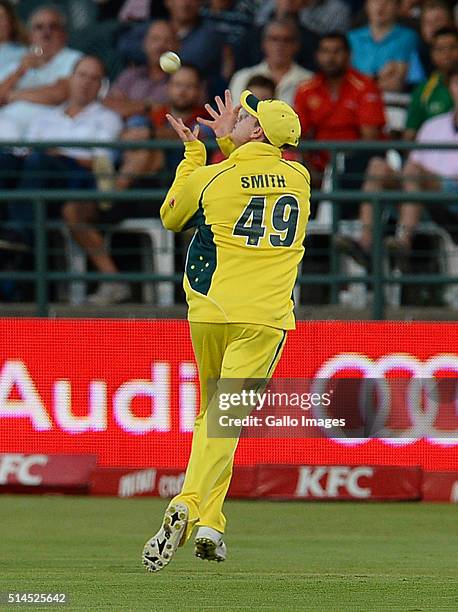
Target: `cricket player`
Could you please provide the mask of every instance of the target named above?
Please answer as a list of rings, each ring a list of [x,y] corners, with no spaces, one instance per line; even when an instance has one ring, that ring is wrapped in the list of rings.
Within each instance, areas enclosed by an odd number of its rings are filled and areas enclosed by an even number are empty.
[[[222,508],[230,482],[238,437],[208,437],[207,425],[218,409],[215,395],[209,392],[207,381],[226,379],[270,379],[283,351],[288,330],[295,328],[292,294],[302,256],[306,225],[309,216],[310,180],[308,171],[299,163],[282,159],[282,147],[297,147],[301,131],[298,116],[287,103],[276,100],[259,101],[248,89],[241,94],[240,105],[234,108],[229,91],[225,92],[225,100],[215,97],[218,111],[206,104],[211,119],[198,121],[214,130],[219,146],[229,158],[219,164],[206,166],[206,148],[198,138],[198,125],[193,132],[173,116],[166,117],[185,145],[184,158],[177,170],[175,179],[161,207],[161,218],[165,227],[176,232],[195,227],[185,266],[184,285],[188,303],[191,337],[199,372],[201,401],[200,411],[195,421],[192,448],[182,490],[168,505],[160,530],[144,545],[143,564],[151,571],[159,571],[169,563],[178,547],[187,542],[196,526],[195,556],[212,561],[225,561],[226,548],[223,538],[226,523]]]

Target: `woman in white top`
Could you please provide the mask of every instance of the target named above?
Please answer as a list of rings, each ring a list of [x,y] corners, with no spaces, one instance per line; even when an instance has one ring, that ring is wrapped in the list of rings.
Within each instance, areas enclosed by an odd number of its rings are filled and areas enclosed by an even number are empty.
[[[0,0],[0,81],[7,77],[27,51],[27,39],[26,32],[22,25],[11,4],[8,0]]]

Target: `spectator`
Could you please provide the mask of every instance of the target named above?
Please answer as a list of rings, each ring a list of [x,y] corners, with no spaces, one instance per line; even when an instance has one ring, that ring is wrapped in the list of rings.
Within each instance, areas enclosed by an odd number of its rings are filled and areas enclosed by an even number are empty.
[[[388,138],[396,139],[401,137],[405,129],[408,109],[411,101],[411,95],[410,91],[406,91],[405,83],[403,79],[397,77],[395,73],[388,69],[385,71],[383,68],[378,78],[378,83],[382,92],[385,108],[387,123],[385,130]],[[406,80],[410,83],[425,79],[425,72],[420,62],[419,52],[417,49],[412,56],[409,64],[409,68]],[[419,12],[418,2],[413,2],[410,0],[400,5],[404,10],[406,14]],[[429,0],[432,4],[433,13],[436,11],[437,3],[443,0]],[[399,155],[397,165],[401,164],[401,158]],[[424,43],[420,41],[420,49]]]
[[[117,176],[113,165],[109,160],[104,169],[100,164],[101,174],[105,176],[111,188],[121,191],[128,189],[158,187],[156,174],[164,168],[164,155],[162,151],[149,149],[128,149],[123,151]],[[150,140],[154,134],[149,118],[142,115],[133,115],[127,119],[124,129],[121,135],[121,141],[143,141]],[[130,209],[129,216],[137,216],[131,213],[131,209],[141,207],[141,202],[129,202]],[[121,203],[117,202],[115,206],[120,207]],[[145,214],[143,216],[150,216]]]
[[[233,100],[239,100],[242,92],[246,87],[248,82],[251,77],[258,74],[272,78],[276,85],[276,97],[292,105],[292,103],[297,86],[302,82],[311,78],[312,73],[298,65],[294,60],[299,48],[299,31],[294,21],[290,19],[280,19],[270,22],[265,28],[263,38],[263,44],[264,58],[262,62],[248,68],[244,68],[235,73],[229,85]]]
[[[393,139],[402,138],[406,125],[408,110],[412,100],[412,96],[403,79],[397,77],[395,73],[390,70],[382,70],[378,78],[378,83],[383,95],[387,120],[386,133],[388,137]],[[411,59],[407,76],[407,82],[416,82],[421,77],[423,80],[425,74],[423,68],[420,63],[418,51],[415,51]],[[402,162],[399,154],[399,160],[398,165]]]
[[[311,71],[315,71],[314,55],[318,40],[318,35],[300,22],[299,12],[302,6],[302,0],[275,0],[271,3],[269,2],[262,5],[263,10],[265,6],[269,9],[267,22],[262,18],[255,27],[251,28],[241,43],[235,50],[235,58],[236,68],[239,69],[257,64],[263,60],[262,41],[265,27],[268,22],[287,19],[291,19],[295,22],[299,32],[300,46],[295,60],[302,66]]]
[[[458,32],[452,28],[445,28],[435,33],[432,51],[433,62],[437,69],[428,80],[415,91],[408,114],[404,138],[412,141],[423,124],[434,117],[452,109],[454,104],[452,95],[448,85],[451,73],[458,62]],[[372,220],[373,216],[372,205],[368,203],[362,203],[359,214],[362,230],[360,238],[356,241],[346,236],[337,237],[336,242],[339,249],[351,256],[360,263],[370,268],[372,243]],[[401,178],[400,172],[402,165],[402,160],[395,165],[388,162],[386,158],[374,157],[370,160],[367,170],[367,175],[362,188],[364,192],[371,193],[381,191],[399,186]],[[458,159],[457,151],[452,151]]]
[[[224,42],[223,49],[223,58],[221,74],[228,83],[235,69],[235,54],[242,44],[244,38],[247,33],[251,33],[253,21],[253,13],[245,2],[240,3],[235,0],[209,0],[208,5],[202,9],[201,14],[204,21],[208,25],[219,34]]]
[[[183,65],[181,69],[171,76],[168,86],[170,104],[156,108],[151,114],[153,126],[142,116],[133,116],[128,119],[127,128],[123,137],[132,140],[143,140],[155,134],[158,138],[177,139],[176,133],[167,128],[166,113],[173,112],[174,116],[182,118],[188,126],[195,126],[197,116],[205,112],[201,104],[203,83],[200,73],[195,67]],[[78,204],[67,204],[63,212],[78,242],[88,253],[97,269],[105,273],[117,273],[116,264],[105,248],[102,233],[93,225],[97,222],[116,223],[125,218],[127,206],[129,219],[159,216],[159,207],[155,207],[148,203],[127,201],[116,203],[109,211],[103,211],[95,203],[89,203],[82,206]],[[158,186],[158,182],[155,174],[166,166],[172,173],[181,159],[180,153],[172,151],[165,155],[161,152],[145,150],[140,150],[137,155],[125,158],[115,185],[116,189],[121,190]],[[88,303],[101,306],[124,301],[130,297],[130,289],[128,283],[101,283],[97,291],[88,298]]]
[[[222,49],[223,39],[208,23],[204,23],[199,15],[202,5],[202,0],[165,0],[165,5],[168,10],[170,24],[178,40],[178,51],[183,63],[195,65],[209,81],[210,90],[218,91],[221,87]],[[139,41],[143,40],[147,25],[141,24],[132,29],[121,37],[119,45],[119,50],[126,60],[140,63],[144,63],[144,55]]]
[[[253,23],[253,13],[249,6],[246,2],[239,2],[236,0],[209,0],[208,5],[203,7],[201,14],[205,23],[209,23],[214,30],[218,32],[229,45],[233,48],[238,45],[247,31],[250,30]]]
[[[0,81],[5,79],[27,52],[25,45],[26,41],[26,34],[11,4],[8,0],[0,0]]]
[[[68,94],[68,79],[76,62],[81,56],[80,52],[66,47],[65,17],[58,8],[49,6],[37,9],[30,18],[30,31],[31,47],[29,52],[18,61],[14,69],[0,84],[0,102],[4,105],[0,110],[0,122],[3,138],[23,138],[39,111],[63,103]]]
[[[202,0],[166,0],[166,6],[169,10],[171,24],[179,41],[181,58],[184,63],[196,66],[209,82],[209,90],[218,89],[216,84],[221,74],[222,62],[222,39],[212,27],[202,21],[199,14],[202,7]]]
[[[274,81],[271,79],[262,75],[255,75],[249,80],[247,84],[247,88],[260,100],[269,100],[275,98],[275,91],[276,89]]]
[[[348,41],[344,34],[337,32],[322,36],[317,51],[317,63],[320,69],[313,79],[299,86],[295,98],[294,107],[300,118],[303,138],[321,140],[375,140],[380,138],[385,121],[383,103],[377,85],[371,78],[360,73],[350,66],[350,49]],[[345,171],[349,177],[352,173],[364,172],[368,154],[355,154],[345,157]],[[327,154],[319,152],[309,158],[313,169],[323,172],[329,158]]]
[[[182,119],[186,126],[193,129],[196,124],[198,116],[206,116],[206,112],[202,105],[204,84],[202,76],[199,70],[191,65],[184,64],[180,69],[170,77],[168,89],[169,103],[152,111],[151,118],[154,133],[157,138],[179,140],[178,136],[167,120],[167,115],[171,114],[178,119]],[[165,153],[165,165],[168,171],[173,175],[182,158],[182,151],[171,150]],[[202,127],[200,137],[212,134]]]
[[[368,25],[349,32],[349,39],[352,51],[352,61],[353,67],[365,74],[377,79],[382,91],[402,91],[407,81],[407,73],[410,62],[419,44],[419,38],[415,31],[398,24],[398,0],[366,0],[366,9],[368,20]],[[417,82],[421,80],[421,75],[413,75],[411,82]]]
[[[128,68],[121,73],[112,86],[104,103],[125,118],[140,114],[148,114],[153,106],[167,103],[167,84],[168,78],[161,69],[159,63],[160,56],[166,51],[176,49],[177,42],[170,24],[163,20],[157,20],[150,25],[146,33],[143,45],[147,61],[145,65]]]
[[[177,139],[175,131],[170,128],[165,115],[171,111],[194,127],[196,117],[206,111],[202,106],[203,93],[205,89],[205,85],[201,75],[196,67],[184,64],[170,79],[167,86],[167,104],[159,105],[153,108],[147,116],[133,115],[127,120],[126,127],[122,135],[122,139],[128,141],[147,140],[153,137],[168,139]],[[157,186],[158,179],[155,175],[159,172],[165,170],[167,174],[174,172],[179,156],[177,152],[173,151],[166,152],[148,149],[135,149],[124,152],[121,165],[115,181],[115,189],[124,190],[131,188]],[[136,207],[141,208],[140,203],[136,203]],[[140,216],[149,216],[144,213]]]
[[[420,68],[423,72],[425,79],[430,76],[435,67],[433,63],[431,50],[435,33],[442,28],[453,27],[453,16],[449,6],[444,0],[427,0],[421,8],[420,21],[420,28],[421,38],[418,50],[418,55],[414,57],[413,61],[418,62]]]
[[[98,271],[108,273],[116,273],[118,268],[114,259],[107,249],[102,232],[98,229],[97,224],[106,225],[114,225],[127,218],[143,218],[156,216],[155,206],[149,202],[126,199],[113,202],[85,203],[84,207],[68,205],[64,210],[64,214],[70,227],[74,227],[75,238],[90,256],[93,251],[92,260]],[[115,172],[113,161],[108,157],[97,158],[98,189],[123,191],[139,189],[148,189],[160,187],[157,173],[164,168],[164,157],[162,151],[147,149],[128,149],[123,152],[119,173]],[[100,306],[127,301],[131,294],[129,283],[121,282],[102,282],[94,293],[88,296],[87,303]],[[153,137],[150,120],[142,115],[133,115],[126,120],[120,139],[126,141],[147,140]],[[77,235],[78,226],[82,227],[80,235]]]
[[[266,0],[260,8],[257,14],[256,21],[257,25],[264,25],[271,20],[275,12],[277,12],[277,17],[286,16],[291,13],[298,14],[300,23],[315,33],[320,35],[333,31],[339,31],[346,32],[350,26],[350,9],[348,5],[341,0]],[[277,10],[275,6],[277,3]]]
[[[448,85],[450,71],[458,61],[458,31],[454,28],[444,28],[437,31],[432,37],[431,62],[435,70],[427,81],[419,86],[414,93],[407,117],[405,138],[413,139],[421,125],[428,119],[436,115],[449,111],[453,106],[453,100]]]
[[[408,192],[419,192],[423,191],[456,193],[458,203],[458,149],[444,150],[429,149],[425,150],[415,150],[411,152],[403,170],[403,189]],[[453,102],[453,110],[427,120],[422,126],[416,138],[416,143],[441,143],[458,145],[458,64],[449,72],[449,87]],[[396,235],[387,239],[386,243],[390,252],[397,257],[401,270],[406,271],[414,233],[422,214],[423,207],[417,203],[411,202],[401,204],[398,221]],[[451,215],[454,225],[458,224],[458,204],[453,205],[445,204],[445,208]],[[428,210],[433,219],[437,216],[442,217],[444,205],[437,208],[429,206]]]
[[[62,106],[44,111],[35,117],[26,138],[31,141],[62,140],[95,140],[103,142],[116,140],[121,130],[122,124],[120,117],[96,100],[105,74],[104,66],[98,58],[86,56],[78,61],[68,83],[69,96],[67,103]],[[3,176],[0,185],[12,187],[10,176],[21,173],[17,187],[24,190],[49,188],[72,189],[95,189],[94,165],[96,157],[107,154],[104,149],[92,149],[60,147],[52,150],[34,152],[24,158],[5,153],[0,155],[0,166]],[[82,231],[77,225],[76,220],[84,220],[95,207],[92,203],[67,202],[62,211],[65,219],[71,225],[75,238],[88,252],[98,270],[106,273],[117,272],[116,268],[103,252],[103,242],[99,242],[89,231]],[[15,202],[8,206],[10,220],[26,241],[31,241],[26,227],[33,221],[33,210],[30,202]],[[52,217],[60,214],[61,204],[49,208]],[[118,289],[116,295],[126,297],[127,291],[120,291],[121,284],[114,284]]]

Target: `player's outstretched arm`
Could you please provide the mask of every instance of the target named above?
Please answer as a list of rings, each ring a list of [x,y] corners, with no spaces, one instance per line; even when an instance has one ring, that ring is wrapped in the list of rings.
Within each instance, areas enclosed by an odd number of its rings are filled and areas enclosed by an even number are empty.
[[[177,169],[175,178],[161,207],[160,214],[164,227],[173,231],[181,231],[195,213],[198,207],[198,195],[199,181],[193,177],[194,171],[206,164],[206,152],[205,145],[198,138],[199,128],[198,124],[192,131],[182,120],[168,114],[167,119],[185,146],[185,156]]]
[[[229,90],[226,89],[224,103],[220,96],[216,96],[215,99],[216,105],[218,110],[215,110],[210,104],[206,104],[205,108],[212,119],[205,119],[200,117],[196,118],[199,123],[208,127],[213,130],[217,138],[227,137],[232,131],[235,125],[238,111],[238,107],[234,108],[231,94]]]
[[[199,125],[197,123],[193,130],[186,126],[181,118],[177,119],[172,114],[166,114],[166,118],[171,126],[175,131],[183,143],[190,142],[198,140],[199,129]]]

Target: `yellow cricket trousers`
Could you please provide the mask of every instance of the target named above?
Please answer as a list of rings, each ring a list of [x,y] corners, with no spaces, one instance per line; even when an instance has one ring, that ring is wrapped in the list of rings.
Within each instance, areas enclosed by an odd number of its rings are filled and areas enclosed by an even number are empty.
[[[226,521],[222,508],[231,479],[234,455],[238,442],[238,438],[208,438],[207,433],[207,418],[219,409],[215,399],[209,398],[207,380],[224,378],[243,379],[267,379],[271,377],[280,358],[286,339],[287,331],[262,325],[227,323],[202,323],[190,322],[191,336],[199,373],[201,399],[200,410],[195,422],[192,447],[182,491],[171,502],[183,502],[189,507],[189,519],[185,540],[189,539],[195,525],[205,525],[224,533]]]

